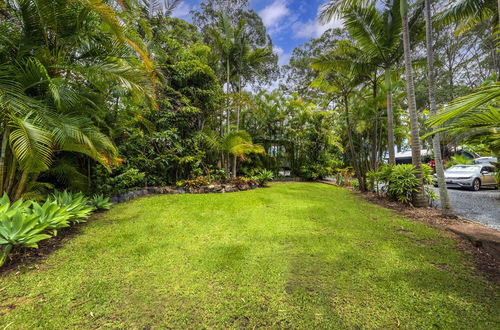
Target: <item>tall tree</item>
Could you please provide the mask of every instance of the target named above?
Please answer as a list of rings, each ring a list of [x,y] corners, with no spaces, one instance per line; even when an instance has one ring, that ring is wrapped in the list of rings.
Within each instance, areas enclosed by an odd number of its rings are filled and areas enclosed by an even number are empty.
[[[416,105],[415,92],[413,78],[413,74],[410,43],[410,36],[408,14],[409,8],[407,0],[401,0],[401,6],[402,28],[405,66],[405,73],[408,109],[410,120],[410,124],[412,161],[419,184],[417,191],[414,193],[413,204],[418,207],[422,207],[427,205],[427,201],[425,196],[421,158],[421,148],[418,117]]]
[[[431,0],[425,0],[426,39],[427,60],[428,68],[428,82],[429,102],[431,115],[437,114],[435,93],[436,89],[435,77],[434,60],[434,55],[433,34],[431,8]],[[442,158],[440,135],[439,132],[433,136],[433,146],[435,165],[440,197],[440,202],[442,211],[445,216],[454,216],[454,212],[449,198],[445,179]]]
[[[373,63],[384,70],[387,104],[387,147],[389,158],[389,164],[395,164],[394,127],[393,100],[391,70],[400,60],[402,52],[400,37],[401,33],[401,22],[399,1],[389,1],[383,11],[379,10],[373,5],[362,7],[354,5],[345,9],[342,15],[346,26],[349,32],[359,45],[365,56],[365,60]]]

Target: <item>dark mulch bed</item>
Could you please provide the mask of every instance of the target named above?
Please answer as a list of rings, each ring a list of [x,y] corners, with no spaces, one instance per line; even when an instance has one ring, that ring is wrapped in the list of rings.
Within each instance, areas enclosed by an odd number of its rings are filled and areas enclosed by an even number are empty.
[[[71,227],[65,228],[58,231],[58,235],[45,240],[39,241],[39,249],[31,248],[20,248],[18,249],[14,248],[8,256],[6,262],[0,269],[0,277],[9,273],[21,271],[23,268],[38,267],[39,263],[61,247],[68,241],[80,234],[81,230],[86,223],[82,221],[82,223],[72,225]],[[97,220],[100,214],[96,213],[86,221],[86,222]]]
[[[459,216],[453,218],[443,217],[440,210],[432,208],[418,208],[385,199],[372,192],[355,192],[366,200],[370,202],[392,210],[406,217],[416,221],[422,222],[434,227],[442,230],[444,236],[449,237],[457,241],[460,250],[472,256],[476,267],[487,279],[497,284],[500,284],[500,263],[492,256],[480,248],[475,246],[468,240],[446,229],[450,225],[469,223],[478,223]]]

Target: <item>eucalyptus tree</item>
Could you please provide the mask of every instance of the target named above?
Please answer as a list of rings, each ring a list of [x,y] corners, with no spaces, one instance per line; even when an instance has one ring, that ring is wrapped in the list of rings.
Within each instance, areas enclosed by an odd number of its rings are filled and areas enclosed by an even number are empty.
[[[497,74],[497,79],[500,79],[500,60],[498,54],[499,50],[498,41],[498,28],[500,25],[500,0],[459,0],[450,2],[446,9],[436,15],[435,20],[439,26],[448,25],[454,23],[458,23],[456,33],[460,34],[464,32],[469,31],[479,24],[484,23],[488,25],[490,30],[490,36],[491,50],[493,61],[493,65]]]
[[[425,0],[425,5],[426,35],[426,42],[428,73],[428,81],[429,103],[431,115],[435,115],[437,113],[436,104],[436,98],[435,94],[436,88],[435,78],[434,57],[433,34],[431,7],[431,0]],[[436,172],[438,184],[441,209],[445,216],[454,216],[454,212],[449,198],[446,184],[442,159],[441,144],[439,132],[433,136],[433,148]]]

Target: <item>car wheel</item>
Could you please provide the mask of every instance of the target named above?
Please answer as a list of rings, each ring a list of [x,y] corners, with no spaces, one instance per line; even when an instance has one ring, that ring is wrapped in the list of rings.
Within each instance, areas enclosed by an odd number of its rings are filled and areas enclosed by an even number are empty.
[[[479,191],[481,186],[481,184],[480,180],[476,178],[473,182],[472,184],[472,188],[470,188],[474,191]]]

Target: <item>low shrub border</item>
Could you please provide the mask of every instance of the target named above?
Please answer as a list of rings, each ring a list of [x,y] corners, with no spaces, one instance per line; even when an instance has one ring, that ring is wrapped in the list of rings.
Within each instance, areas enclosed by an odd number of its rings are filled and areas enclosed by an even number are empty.
[[[248,182],[250,183],[232,184],[234,183],[215,184],[211,184],[198,187],[185,187],[171,186],[147,187],[127,192],[110,198],[110,203],[119,203],[128,201],[143,196],[157,194],[182,194],[189,193],[194,194],[221,193],[225,193],[251,190],[262,186],[255,182]]]

